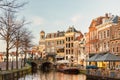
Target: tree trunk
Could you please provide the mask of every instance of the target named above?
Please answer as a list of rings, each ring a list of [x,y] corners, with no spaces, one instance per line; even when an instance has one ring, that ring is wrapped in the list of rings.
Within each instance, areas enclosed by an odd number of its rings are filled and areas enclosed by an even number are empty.
[[[6,70],[10,69],[9,68],[9,51],[8,46],[8,42],[7,42],[6,55]]]
[[[26,63],[26,49],[25,51],[25,55],[24,62],[24,67]]]
[[[16,49],[16,69],[18,69],[18,46]]]

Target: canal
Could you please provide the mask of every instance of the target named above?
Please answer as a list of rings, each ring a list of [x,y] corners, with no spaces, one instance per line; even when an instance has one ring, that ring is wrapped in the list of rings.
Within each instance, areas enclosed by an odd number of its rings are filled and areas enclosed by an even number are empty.
[[[86,76],[82,74],[74,75],[70,74],[66,74],[58,72],[57,72],[43,73],[39,71],[35,72],[37,73],[28,74],[25,76],[21,78],[18,79],[21,80],[86,80]]]

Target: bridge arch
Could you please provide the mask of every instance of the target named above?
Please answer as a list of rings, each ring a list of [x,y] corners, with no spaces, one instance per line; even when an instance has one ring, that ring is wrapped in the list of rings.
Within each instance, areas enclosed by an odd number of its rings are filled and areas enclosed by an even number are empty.
[[[32,61],[28,61],[25,63],[27,63],[31,66],[31,70],[32,72],[36,72],[37,70],[37,68],[38,64],[36,62]]]
[[[51,62],[43,62],[40,67],[40,70],[43,72],[50,72],[51,71],[53,67],[53,63]]]

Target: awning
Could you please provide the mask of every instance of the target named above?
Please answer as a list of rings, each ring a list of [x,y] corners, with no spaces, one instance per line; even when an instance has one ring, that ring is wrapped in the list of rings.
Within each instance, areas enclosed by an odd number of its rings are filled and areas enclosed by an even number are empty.
[[[70,63],[69,62],[68,60],[60,60],[55,62],[58,64],[66,63]]]
[[[48,53],[47,51],[46,55],[49,56],[56,56],[56,53],[54,52],[50,52]]]
[[[56,58],[64,58],[64,56],[56,56]]]
[[[113,54],[109,53],[106,54],[96,59],[96,61],[120,61],[120,56],[117,56]]]
[[[101,57],[103,55],[101,54],[96,54],[94,55],[87,60],[89,62],[95,62],[97,58]]]

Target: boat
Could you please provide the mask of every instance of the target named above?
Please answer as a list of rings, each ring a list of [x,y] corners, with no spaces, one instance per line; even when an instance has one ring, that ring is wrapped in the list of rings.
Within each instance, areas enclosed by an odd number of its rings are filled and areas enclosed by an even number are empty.
[[[79,74],[79,69],[75,67],[64,67],[60,68],[60,67],[56,69],[58,72],[62,72],[66,74]]]
[[[65,60],[60,60],[62,61],[58,61],[57,64],[56,71],[65,73],[66,74],[78,74],[79,72],[79,68],[75,67],[73,67],[69,66],[69,62]]]

